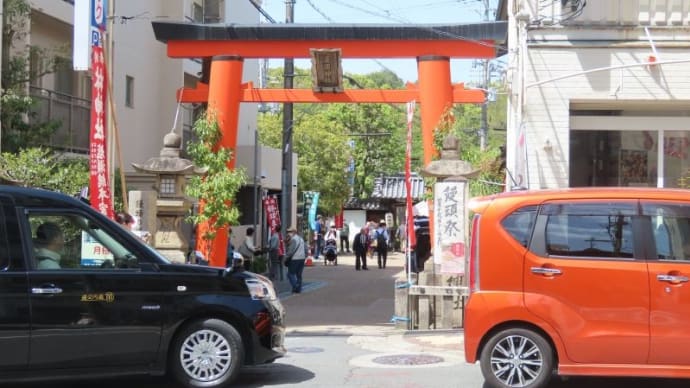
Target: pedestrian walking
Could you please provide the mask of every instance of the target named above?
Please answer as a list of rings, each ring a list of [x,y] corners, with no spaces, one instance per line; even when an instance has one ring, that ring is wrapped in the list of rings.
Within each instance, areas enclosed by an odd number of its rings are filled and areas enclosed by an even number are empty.
[[[253,234],[254,236],[254,228],[250,227],[246,229],[246,234],[245,238],[243,242],[239,247],[238,252],[242,255],[244,268],[245,270],[250,271],[252,270],[252,266],[254,255],[261,253],[261,249],[256,247],[255,248]]]
[[[292,227],[287,230],[288,244],[284,262],[288,269],[287,277],[291,284],[293,293],[301,293],[302,289],[302,275],[305,263],[306,253],[305,242],[299,235],[294,227]]]
[[[355,268],[357,270],[368,270],[367,263],[367,255],[369,248],[369,238],[367,230],[364,226],[354,237],[352,248],[354,252],[356,257]]]
[[[284,274],[282,266],[282,262],[285,252],[284,242],[280,233],[281,225],[277,224],[273,229],[269,238],[268,245],[269,271],[269,279],[274,280],[279,279],[281,282],[284,278]]]
[[[340,251],[350,253],[349,238],[349,226],[347,222],[347,220],[343,220],[343,225],[340,231]]]
[[[375,238],[376,228],[376,223],[373,221],[369,221],[367,225],[367,232],[369,239],[369,245],[368,250],[371,262],[372,261],[374,261],[376,252],[376,246],[377,242]]]
[[[379,268],[386,268],[387,255],[388,247],[390,239],[386,225],[385,221],[381,220],[378,227],[375,232],[376,245],[377,261]]]

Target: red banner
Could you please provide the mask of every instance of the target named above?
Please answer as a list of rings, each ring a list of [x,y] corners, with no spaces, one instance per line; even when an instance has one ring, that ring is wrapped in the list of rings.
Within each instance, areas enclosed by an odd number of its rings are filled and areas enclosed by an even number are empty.
[[[263,199],[263,204],[266,216],[266,220],[271,234],[275,231],[277,226],[281,224],[279,207],[276,198],[273,196],[268,196]],[[279,255],[284,255],[285,251],[284,245],[283,238],[279,237]]]
[[[90,143],[90,179],[89,190],[91,206],[109,218],[113,218],[113,210],[109,179],[109,174],[107,152],[107,139],[106,116],[105,112],[107,83],[103,48],[98,46],[92,46],[92,91],[91,114]]]
[[[276,198],[273,196],[266,196],[263,200],[264,209],[266,214],[266,219],[270,230],[274,230],[277,225],[280,225],[281,220],[280,219],[280,214]]]

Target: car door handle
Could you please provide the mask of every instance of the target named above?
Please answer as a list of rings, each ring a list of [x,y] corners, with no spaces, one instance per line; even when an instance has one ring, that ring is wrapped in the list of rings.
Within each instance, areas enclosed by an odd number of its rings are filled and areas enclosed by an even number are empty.
[[[689,281],[690,280],[687,276],[679,275],[675,275],[659,274],[658,273],[657,278],[658,281],[674,283],[676,284],[679,283],[685,283]]]
[[[549,275],[553,276],[554,275],[561,275],[562,271],[561,270],[556,268],[540,267],[531,267],[531,272],[535,274]]]
[[[47,295],[55,294],[59,294],[63,292],[62,288],[51,286],[53,287],[36,287],[32,288],[32,294],[49,294]]]

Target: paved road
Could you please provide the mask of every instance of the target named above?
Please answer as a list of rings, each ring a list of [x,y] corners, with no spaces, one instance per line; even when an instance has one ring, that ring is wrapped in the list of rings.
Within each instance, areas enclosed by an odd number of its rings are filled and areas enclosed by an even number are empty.
[[[288,355],[272,364],[244,369],[237,380],[236,387],[268,387],[277,388],[298,386],[306,388],[337,387],[389,387],[393,386],[409,388],[426,387],[441,388],[446,387],[479,388],[484,386],[479,367],[464,363],[461,331],[425,332],[397,332],[389,322],[393,312],[393,288],[395,275],[401,271],[403,258],[399,255],[390,258],[387,270],[380,270],[369,263],[370,271],[354,271],[352,256],[340,257],[338,266],[324,266],[320,263],[305,269],[306,290],[300,295],[281,294],[287,310],[288,336],[286,343]],[[586,386],[590,388],[684,388],[690,386],[689,380],[572,378],[564,381],[556,378],[549,388],[573,388]],[[98,388],[172,388],[176,386],[165,379],[153,378],[99,379]],[[44,388],[90,388],[96,386],[93,381],[78,383],[69,383],[9,385],[5,387]],[[290,289],[283,284],[280,289]]]

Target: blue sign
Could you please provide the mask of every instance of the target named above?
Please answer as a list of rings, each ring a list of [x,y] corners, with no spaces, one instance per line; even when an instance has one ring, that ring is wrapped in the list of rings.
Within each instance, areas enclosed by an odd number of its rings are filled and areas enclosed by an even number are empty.
[[[106,30],[106,25],[107,15],[106,17],[107,9],[107,0],[91,0],[91,26],[97,29],[102,30]]]
[[[102,36],[106,29],[107,14],[107,0],[90,0],[91,2],[90,12],[91,16],[91,46],[103,46],[103,38]]]

